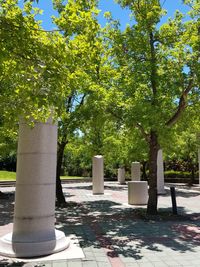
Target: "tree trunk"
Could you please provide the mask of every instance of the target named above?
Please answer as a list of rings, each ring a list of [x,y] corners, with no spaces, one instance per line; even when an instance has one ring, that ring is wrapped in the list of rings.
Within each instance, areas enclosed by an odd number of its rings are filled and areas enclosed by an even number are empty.
[[[146,181],[147,180],[147,176],[146,171],[147,161],[143,161],[142,164],[142,180]]]
[[[56,179],[56,193],[57,205],[59,206],[66,203],[62,188],[60,176],[61,174],[62,163],[64,152],[64,150],[66,143],[62,143],[58,145],[57,158],[57,162]]]
[[[152,130],[150,135],[149,150],[149,198],[147,208],[147,214],[153,215],[157,214],[157,156],[159,148],[157,133],[156,132]]]

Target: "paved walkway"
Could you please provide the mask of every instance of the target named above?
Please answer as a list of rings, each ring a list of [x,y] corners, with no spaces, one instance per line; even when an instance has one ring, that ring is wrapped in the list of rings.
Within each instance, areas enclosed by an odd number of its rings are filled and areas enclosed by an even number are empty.
[[[92,195],[91,183],[67,183],[63,185],[68,205],[64,208],[56,209],[56,227],[65,232],[66,235],[73,234],[77,237],[85,255],[84,259],[63,260],[45,261],[37,263],[33,262],[25,263],[9,263],[0,259],[0,267],[13,266],[36,267],[121,267],[178,266],[200,266],[200,188],[189,189],[177,188],[177,203],[179,216],[175,216],[171,215],[171,201],[169,191],[169,187],[166,187],[166,195],[159,197],[158,205],[161,216],[157,217],[147,218],[145,215],[144,207],[131,206],[127,205],[127,185],[119,185],[115,182],[105,182],[105,195]],[[0,236],[8,232],[12,228],[13,205],[13,199],[11,196],[9,200],[0,200]],[[14,188],[1,188],[2,191],[13,192]]]

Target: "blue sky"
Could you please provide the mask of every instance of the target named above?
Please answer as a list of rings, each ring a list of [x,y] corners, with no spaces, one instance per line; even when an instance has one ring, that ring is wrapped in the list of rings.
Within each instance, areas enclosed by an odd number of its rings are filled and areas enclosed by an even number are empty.
[[[123,30],[130,21],[130,17],[129,16],[130,12],[126,9],[121,9],[119,5],[114,2],[114,0],[100,0],[99,8],[101,12],[99,16],[99,21],[103,27],[103,24],[104,26],[106,21],[103,17],[104,12],[109,11],[111,11],[113,18],[118,19],[119,19],[121,24],[121,27]],[[53,9],[51,0],[39,0],[39,4],[34,5],[40,7],[43,11],[43,15],[37,18],[43,21],[42,25],[46,30],[50,30],[56,27],[51,23],[51,17],[52,15],[56,15],[56,13]],[[182,4],[182,0],[161,0],[161,2],[168,13],[166,17],[162,19],[163,23],[168,17],[173,17],[174,12],[178,9],[179,10],[183,12],[183,13],[187,11],[187,7],[186,6]],[[23,0],[19,0],[20,6],[23,2]]]

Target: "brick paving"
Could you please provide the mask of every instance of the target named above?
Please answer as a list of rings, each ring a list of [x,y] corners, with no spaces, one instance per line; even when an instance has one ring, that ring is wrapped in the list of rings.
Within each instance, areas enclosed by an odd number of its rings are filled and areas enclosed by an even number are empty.
[[[64,191],[67,203],[67,206],[63,208],[56,208],[56,227],[65,232],[66,235],[73,234],[77,237],[85,255],[85,259],[59,260],[42,262],[16,263],[9,263],[5,261],[0,261],[0,267],[13,267],[17,266],[32,267],[119,267],[178,266],[200,266],[200,192],[198,187],[190,189],[180,188],[176,189],[177,194],[178,216],[171,215],[171,201],[169,187],[166,186],[166,195],[159,196],[158,203],[159,211],[162,216],[153,216],[149,218],[145,216],[145,206],[140,207],[127,205],[127,185],[118,185],[117,182],[105,182],[105,195],[92,195],[92,190],[91,183],[82,183],[67,183],[63,184]],[[1,200],[0,205],[0,236],[11,230],[14,202],[12,194],[9,200]],[[14,188],[5,188],[0,189],[1,190],[13,193]]]

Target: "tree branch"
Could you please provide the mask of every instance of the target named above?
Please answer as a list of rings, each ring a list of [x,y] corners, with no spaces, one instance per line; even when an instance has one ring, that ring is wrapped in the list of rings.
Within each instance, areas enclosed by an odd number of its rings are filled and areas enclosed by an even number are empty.
[[[112,107],[108,107],[107,106],[106,111],[111,114],[114,118],[121,120],[123,119],[122,115],[120,113],[120,115],[115,112],[113,108],[112,110]]]
[[[84,94],[81,99],[80,104],[79,102],[79,106],[82,106],[84,103],[84,99],[85,101],[86,94]]]
[[[148,144],[150,142],[150,138],[148,134],[146,133],[144,129],[140,123],[136,123],[136,127],[139,129],[146,141]]]
[[[151,55],[151,60],[150,58],[151,66],[151,78],[150,76],[152,90],[153,96],[153,100],[152,104],[154,104],[156,99],[157,91],[156,74],[157,76],[156,63],[156,59],[154,43],[154,37],[152,31],[149,34],[149,39]]]
[[[178,110],[177,108],[177,110],[171,118],[167,121],[166,126],[170,126],[169,127],[175,124],[187,106],[187,99],[188,95],[191,90],[193,86],[193,79],[190,79],[187,87],[183,92],[179,100]]]

